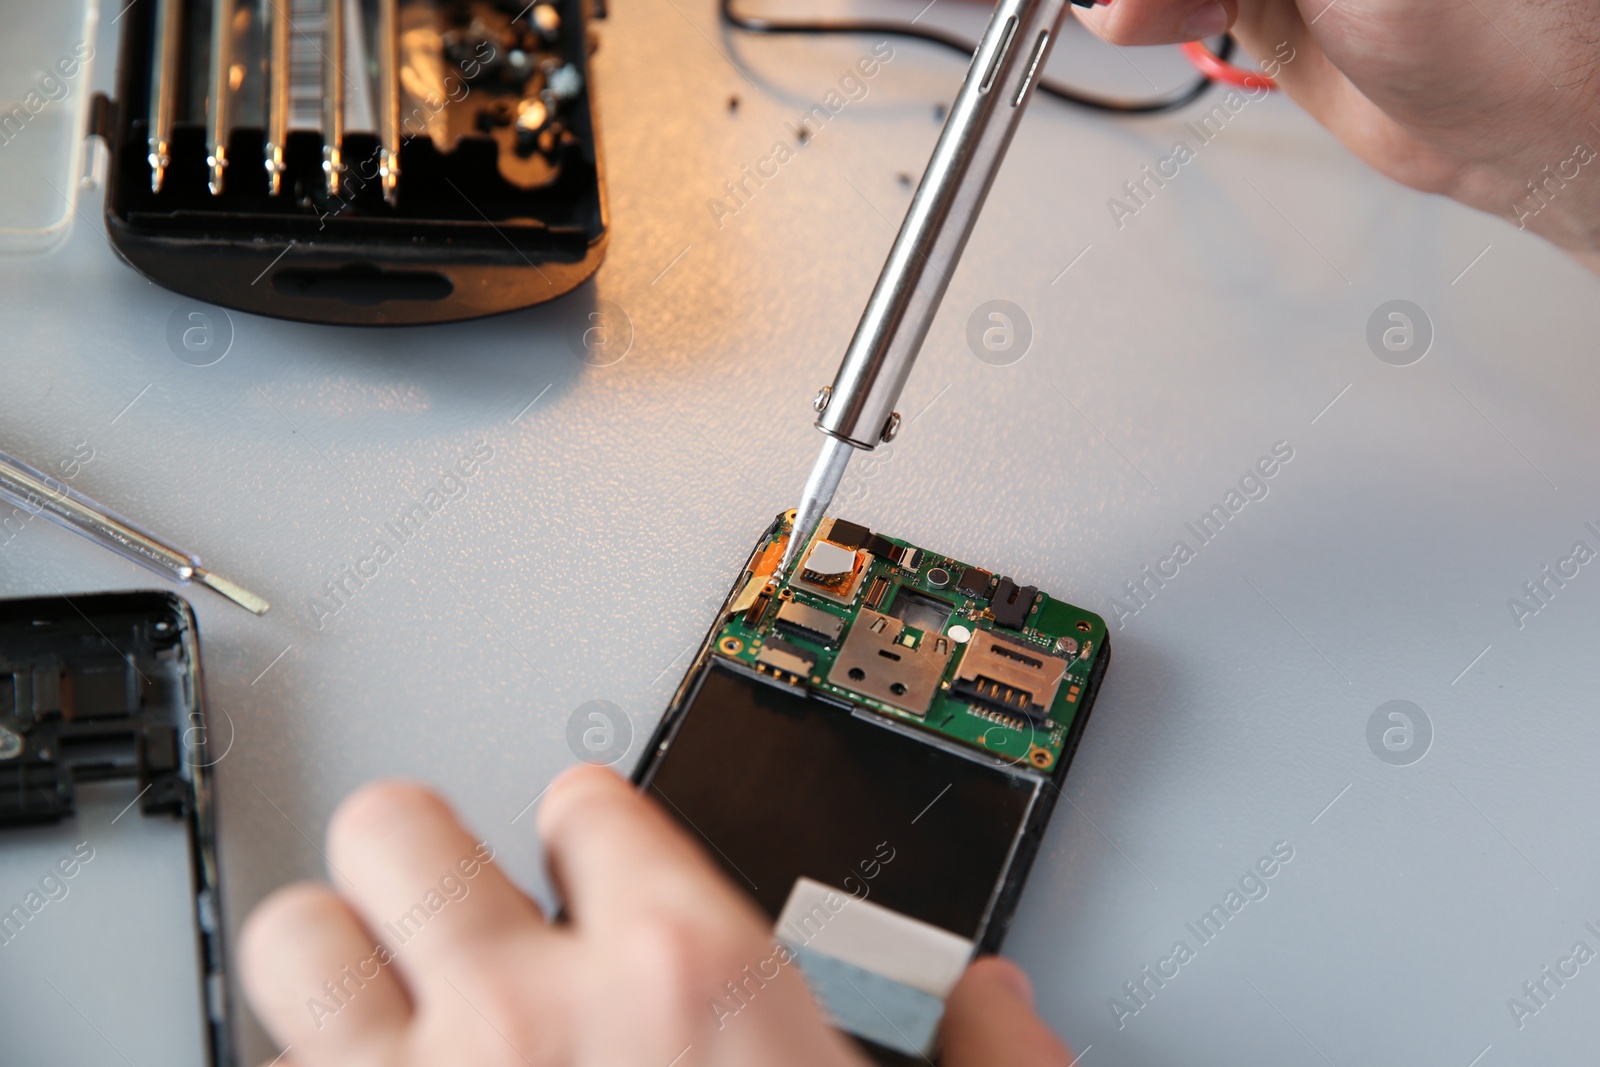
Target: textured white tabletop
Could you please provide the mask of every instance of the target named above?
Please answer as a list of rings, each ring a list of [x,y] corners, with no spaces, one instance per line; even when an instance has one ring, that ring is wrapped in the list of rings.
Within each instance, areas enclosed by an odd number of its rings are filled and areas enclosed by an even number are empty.
[[[1035,977],[1042,1012],[1092,1067],[1157,1064],[1495,1064],[1576,1062],[1600,1035],[1600,967],[1569,963],[1577,941],[1599,951],[1600,863],[1593,823],[1600,570],[1576,559],[1600,549],[1594,410],[1600,399],[1597,280],[1511,224],[1388,184],[1282,99],[1249,101],[1206,143],[1184,126],[1197,112],[1121,121],[1038,99],[1023,124],[905,395],[906,429],[875,463],[858,462],[842,497],[849,518],[1024,579],[1113,619],[1113,663],[1005,948]],[[965,66],[956,56],[907,42],[800,148],[791,128],[877,41],[727,37],[709,0],[628,0],[600,25],[596,77],[614,230],[597,280],[556,304],[468,325],[381,331],[315,327],[215,312],[144,281],[109,251],[91,190],[69,243],[45,257],[0,259],[0,448],[45,467],[92,449],[73,485],[185,545],[276,606],[261,620],[195,589],[212,712],[236,735],[217,773],[229,922],[284,881],[319,875],[321,833],[341,796],[374,776],[412,775],[446,790],[528,887],[545,892],[528,805],[572,757],[566,723],[584,701],[611,700],[647,735],[757,531],[795,497],[818,442],[807,403],[835,368],[934,139]],[[0,544],[0,591],[9,596],[151,587],[150,575],[58,529],[34,522]],[[1033,336],[1020,361],[979,360],[967,344],[969,317],[991,299],[1021,307]],[[597,367],[573,354],[597,300],[625,313],[633,341],[621,361]],[[220,362],[194,367],[169,350],[168,327],[196,310],[233,337]],[[1411,351],[1375,355],[1368,319],[1394,299],[1422,309]],[[335,613],[313,601],[382,539],[395,552]],[[1140,204],[1122,190],[1181,141],[1198,150]],[[741,204],[724,190],[778,144],[792,156]],[[449,499],[403,544],[384,526],[434,489]],[[1535,1002],[1523,988],[1546,968],[1578,970]],[[108,86],[116,27],[106,23],[94,81]],[[1216,904],[1229,919],[1208,941],[1191,930]],[[108,861],[82,878],[133,879],[139,868]],[[1274,877],[1240,882],[1275,847]],[[477,449],[476,474],[445,481]],[[252,1028],[246,1062],[269,1048]]]

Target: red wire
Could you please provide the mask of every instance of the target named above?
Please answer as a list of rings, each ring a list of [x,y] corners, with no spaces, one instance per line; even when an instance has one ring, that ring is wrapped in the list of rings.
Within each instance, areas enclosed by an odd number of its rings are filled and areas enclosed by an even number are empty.
[[[1278,84],[1274,80],[1262,74],[1247,71],[1222,61],[1200,41],[1183,43],[1180,49],[1197,70],[1211,80],[1248,88],[1276,89]]]

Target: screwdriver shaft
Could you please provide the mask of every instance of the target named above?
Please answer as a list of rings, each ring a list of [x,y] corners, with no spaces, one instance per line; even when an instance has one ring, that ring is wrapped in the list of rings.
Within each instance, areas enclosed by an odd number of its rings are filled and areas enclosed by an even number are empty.
[[[797,509],[796,523],[780,567],[787,574],[831,502],[853,447],[871,449],[895,436],[901,419],[894,409],[1037,81],[1067,8],[1067,0],[999,0],[986,30],[831,387],[819,394],[817,428],[828,436]]]
[[[345,63],[345,39],[344,0],[325,0],[323,45],[325,57],[323,79],[323,167],[327,192],[330,197],[338,197],[342,194],[345,165],[342,154],[345,118],[345,85],[343,68]]]
[[[290,0],[268,0],[269,66],[269,81],[266,101],[267,133],[265,148],[265,167],[268,175],[270,195],[279,195],[286,167],[285,155],[290,108]]]
[[[256,614],[266,613],[268,602],[202,567],[198,558],[170,545],[54,478],[0,452],[0,495],[30,514],[40,515],[178,583],[198,580]]]
[[[182,12],[181,0],[156,0],[154,27],[154,51],[152,58],[148,114],[148,159],[151,169],[151,191],[156,194],[162,190],[171,160],[171,138],[176,98],[181,46]]]
[[[375,49],[378,59],[378,85],[377,100],[380,143],[379,174],[384,197],[392,205],[397,203],[400,172],[400,156],[401,144],[398,55],[398,0],[378,0],[377,40]]]
[[[209,179],[208,188],[212,195],[222,195],[230,131],[230,106],[232,87],[233,0],[212,0],[212,36],[210,56],[210,94],[207,129]]]

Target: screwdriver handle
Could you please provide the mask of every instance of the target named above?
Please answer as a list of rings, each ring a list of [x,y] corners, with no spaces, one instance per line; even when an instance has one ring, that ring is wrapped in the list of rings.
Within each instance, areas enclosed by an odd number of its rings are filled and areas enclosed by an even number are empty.
[[[1000,0],[980,43],[832,386],[819,395],[817,429],[856,448],[871,449],[892,437],[898,424],[894,409],[1026,105],[1038,81],[1068,6],[1067,0]]]
[[[199,561],[67,486],[59,479],[45,474],[0,451],[0,495],[30,514],[38,514],[174,581],[186,582],[195,576]]]

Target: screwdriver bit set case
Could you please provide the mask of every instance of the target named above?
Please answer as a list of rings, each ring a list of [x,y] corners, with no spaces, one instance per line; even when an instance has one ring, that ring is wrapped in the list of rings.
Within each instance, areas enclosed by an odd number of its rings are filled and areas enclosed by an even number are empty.
[[[598,268],[608,235],[603,169],[591,101],[589,20],[604,13],[583,0],[136,0],[123,12],[114,99],[94,98],[89,122],[110,148],[104,217],[110,242],[133,267],[162,286],[210,303],[276,317],[323,323],[394,325],[460,320],[533,305],[571,291]]]

